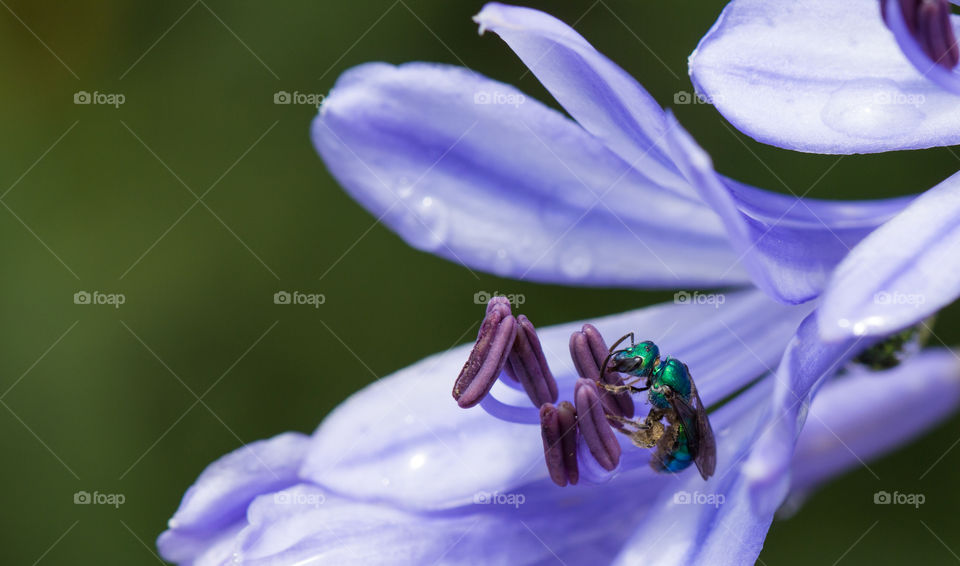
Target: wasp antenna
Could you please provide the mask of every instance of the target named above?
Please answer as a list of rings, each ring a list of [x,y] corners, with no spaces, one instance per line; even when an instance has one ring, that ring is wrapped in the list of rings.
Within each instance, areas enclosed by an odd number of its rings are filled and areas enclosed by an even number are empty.
[[[612,355],[616,350],[617,348],[628,336],[631,340],[631,348],[634,344],[634,332],[629,333],[624,335],[616,342],[610,347],[609,351]]]
[[[615,352],[611,351],[604,360],[603,364],[600,369],[601,371],[601,381],[605,374],[609,372],[609,362]]]

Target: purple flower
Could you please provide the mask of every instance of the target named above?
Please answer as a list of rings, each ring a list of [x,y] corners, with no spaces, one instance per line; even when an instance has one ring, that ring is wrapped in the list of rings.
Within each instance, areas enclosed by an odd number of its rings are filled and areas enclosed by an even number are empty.
[[[912,438],[945,417],[960,403],[960,359],[945,349],[924,350],[886,372],[869,372],[847,362],[875,341],[918,322],[956,297],[956,258],[949,254],[959,210],[955,178],[917,198],[869,202],[831,202],[790,198],[749,187],[716,173],[707,155],[638,83],[563,23],[536,10],[490,4],[476,17],[479,25],[503,38],[572,117],[573,121],[506,85],[461,68],[424,64],[368,64],[342,75],[313,123],[313,142],[335,177],[354,198],[412,245],[469,266],[511,277],[566,284],[637,287],[743,286],[704,302],[683,291],[672,304],[537,330],[502,299],[491,301],[477,343],[437,354],[365,388],[337,408],[309,438],[293,432],[244,447],[211,465],[190,489],[157,546],[166,559],[184,564],[550,564],[743,564],[756,560],[776,508],[789,496],[800,497],[829,478]],[[740,393],[709,416],[717,439],[717,469],[706,483],[697,473],[657,474],[648,464],[651,455],[602,425],[602,410],[628,415],[632,407],[624,398],[604,396],[595,384],[596,337],[617,337],[628,331],[656,341],[663,351],[689,364],[706,406]],[[881,417],[900,423],[895,435],[867,434]],[[568,442],[572,412],[577,411],[576,443]],[[899,293],[923,295],[923,303],[895,300]],[[846,404],[853,390],[865,401]]]
[[[673,476],[654,473],[648,465],[649,453],[624,444],[619,470],[610,481],[593,486],[583,473],[576,487],[558,488],[548,476],[537,426],[505,422],[478,408],[462,410],[450,399],[448,386],[467,357],[469,345],[427,359],[382,380],[351,397],[325,420],[311,438],[289,433],[242,448],[211,465],[188,492],[158,545],[164,558],[183,564],[325,564],[551,564],[559,557],[565,564],[686,564],[708,559],[711,564],[750,564],[758,554],[772,515],[753,510],[746,492],[750,478],[739,463],[749,458],[756,437],[769,427],[765,417],[774,380],[766,377],[711,415],[720,453],[717,475],[705,484],[696,473]],[[812,406],[791,467],[798,495],[805,493],[830,477],[905,442],[948,415],[960,401],[960,364],[951,352],[932,349],[887,372],[857,373],[826,383]],[[667,304],[592,321],[605,335],[631,328],[650,336],[695,368],[704,399],[719,400],[773,368],[806,308],[780,305],[752,290],[730,294],[720,310],[711,305]],[[554,369],[562,398],[570,398],[577,375],[566,353],[568,339],[581,325],[568,324],[539,331],[548,364]],[[499,385],[497,395],[520,406],[527,395]],[[878,421],[900,423],[893,435],[873,434]],[[682,504],[689,495],[711,504]],[[851,390],[863,397],[863,402],[849,403]],[[929,410],[914,410],[923,401]]]
[[[690,75],[698,91],[739,130],[764,143],[801,151],[836,154],[865,153],[960,144],[960,114],[956,111],[960,89],[960,77],[956,68],[955,36],[960,27],[960,19],[950,13],[948,0],[733,0],[690,57]]]

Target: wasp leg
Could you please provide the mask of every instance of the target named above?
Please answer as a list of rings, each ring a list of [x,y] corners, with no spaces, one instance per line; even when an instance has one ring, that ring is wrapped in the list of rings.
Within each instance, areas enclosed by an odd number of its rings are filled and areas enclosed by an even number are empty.
[[[678,440],[679,430],[675,414],[667,413],[665,416],[667,417],[668,425],[662,435],[655,444],[655,451],[651,457],[650,464],[655,471],[662,472],[666,471],[670,462],[673,458],[673,452]]]
[[[633,386],[636,384],[645,381],[646,378],[640,377],[636,377],[620,385],[615,385],[603,383],[598,384],[600,387],[609,392],[615,394],[619,394],[624,392],[637,393],[645,391],[649,388],[645,387],[642,388]]]
[[[629,437],[634,445],[643,448],[649,448],[654,447],[665,433],[665,426],[659,421],[663,417],[661,410],[653,409],[643,421],[636,419],[629,419],[614,415],[607,415],[607,418],[621,425],[618,430]]]

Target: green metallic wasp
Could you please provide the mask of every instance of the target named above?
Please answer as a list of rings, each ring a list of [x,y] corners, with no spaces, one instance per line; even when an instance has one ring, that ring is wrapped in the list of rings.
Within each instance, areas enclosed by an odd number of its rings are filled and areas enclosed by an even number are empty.
[[[611,415],[607,416],[624,427],[619,430],[629,435],[635,445],[646,448],[657,447],[650,462],[654,470],[671,473],[680,472],[695,463],[704,481],[712,476],[716,467],[716,441],[710,422],[687,365],[669,356],[661,359],[658,345],[651,341],[635,342],[632,332],[619,339],[611,348],[601,370],[624,373],[634,377],[623,385],[603,385],[610,392],[645,392],[652,407],[646,418],[641,421]],[[629,337],[631,346],[620,350],[615,349]],[[643,382],[643,387],[634,386]]]

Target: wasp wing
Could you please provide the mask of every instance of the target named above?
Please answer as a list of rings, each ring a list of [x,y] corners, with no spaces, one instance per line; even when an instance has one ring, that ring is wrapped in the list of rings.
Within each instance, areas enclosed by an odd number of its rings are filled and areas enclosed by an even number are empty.
[[[706,412],[695,386],[692,386],[691,396],[697,406],[693,406],[678,395],[672,396],[670,400],[671,405],[687,432],[688,446],[701,475],[705,481],[714,474],[716,466],[716,441]]]
[[[700,451],[696,460],[698,469],[705,480],[714,475],[716,467],[716,461],[717,453],[715,436],[704,405],[695,386],[693,388],[693,397],[695,397],[697,406],[697,421],[700,440]]]

